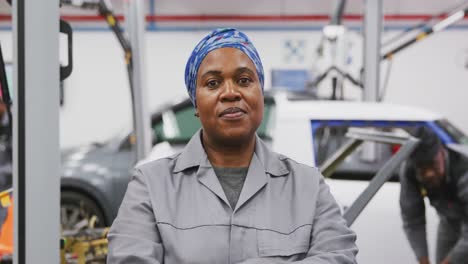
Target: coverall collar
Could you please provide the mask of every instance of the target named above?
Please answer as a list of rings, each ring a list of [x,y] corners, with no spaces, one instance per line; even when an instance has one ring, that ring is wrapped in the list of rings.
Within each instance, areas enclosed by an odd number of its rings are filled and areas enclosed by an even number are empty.
[[[276,177],[289,175],[289,171],[282,160],[285,158],[278,154],[270,151],[263,141],[256,135],[256,144],[254,154],[252,158],[240,196],[235,208],[230,208],[235,211],[248,201],[266,185],[268,181],[267,174]],[[192,138],[178,158],[173,172],[179,172],[192,167],[198,167],[197,175],[198,181],[225,202],[229,207],[230,204],[214,171],[201,142],[201,130],[199,130]]]
[[[189,168],[197,166],[208,167],[212,167],[209,161],[201,142],[201,128],[191,139],[178,158],[173,172],[179,172]],[[257,159],[264,171],[265,172],[273,176],[284,176],[288,175],[289,171],[283,161],[285,157],[277,153],[270,151],[264,142],[256,134],[256,141],[255,152],[252,159],[251,164]]]

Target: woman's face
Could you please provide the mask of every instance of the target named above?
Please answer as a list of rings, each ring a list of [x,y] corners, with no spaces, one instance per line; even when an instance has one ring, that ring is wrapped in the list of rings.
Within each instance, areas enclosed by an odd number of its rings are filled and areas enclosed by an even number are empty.
[[[197,111],[205,134],[211,139],[215,141],[228,142],[236,143],[251,139],[262,121],[264,104],[261,87],[255,66],[248,56],[238,49],[234,48],[221,48],[212,51],[205,57],[200,66],[198,72],[196,86],[196,93]]]

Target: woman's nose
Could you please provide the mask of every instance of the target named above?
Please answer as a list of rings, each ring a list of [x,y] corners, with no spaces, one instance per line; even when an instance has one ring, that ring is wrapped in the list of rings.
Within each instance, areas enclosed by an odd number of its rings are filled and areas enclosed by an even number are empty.
[[[240,92],[239,94],[238,87],[231,81],[227,81],[224,86],[223,88],[223,92],[221,98],[222,100],[229,101],[237,101],[241,99]]]

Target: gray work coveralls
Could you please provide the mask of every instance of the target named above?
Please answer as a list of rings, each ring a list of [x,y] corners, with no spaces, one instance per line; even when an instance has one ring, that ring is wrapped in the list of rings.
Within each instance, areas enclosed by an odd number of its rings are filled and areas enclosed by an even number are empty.
[[[108,234],[109,246],[108,263],[118,264],[123,263],[153,264],[210,263],[318,263],[337,264],[356,263],[355,256],[358,250],[355,244],[356,236],[347,226],[336,203],[322,177],[317,169],[296,162],[286,157],[271,151],[260,138],[256,137],[256,146],[236,208],[232,209],[202,146],[199,131],[192,138],[182,153],[147,163],[136,168],[117,216]]]

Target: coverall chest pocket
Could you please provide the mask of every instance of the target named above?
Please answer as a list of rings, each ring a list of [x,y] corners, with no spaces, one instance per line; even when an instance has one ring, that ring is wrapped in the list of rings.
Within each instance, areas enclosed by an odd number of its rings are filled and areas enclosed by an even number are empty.
[[[305,255],[309,248],[311,230],[312,226],[308,224],[291,229],[293,230],[286,232],[276,230],[266,229],[257,230],[259,256],[263,257],[284,256],[291,256],[299,254]]]

